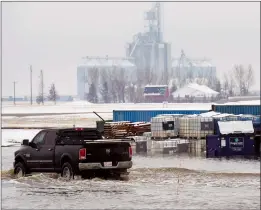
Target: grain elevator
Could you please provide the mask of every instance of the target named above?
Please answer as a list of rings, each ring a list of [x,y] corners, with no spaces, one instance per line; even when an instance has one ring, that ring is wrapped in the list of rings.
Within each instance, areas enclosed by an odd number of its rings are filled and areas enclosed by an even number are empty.
[[[138,71],[149,71],[153,75],[151,83],[155,85],[161,84],[165,85],[167,82],[168,73],[171,67],[171,44],[163,41],[162,22],[161,4],[157,2],[150,10],[145,13],[145,23],[144,32],[141,32],[134,35],[132,42],[127,44],[126,55],[128,57],[133,57]]]

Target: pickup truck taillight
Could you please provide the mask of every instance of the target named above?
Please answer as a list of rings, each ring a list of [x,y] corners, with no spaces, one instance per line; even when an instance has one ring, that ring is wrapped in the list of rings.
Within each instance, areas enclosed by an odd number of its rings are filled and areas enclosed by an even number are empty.
[[[129,150],[129,156],[131,159],[132,155],[132,147],[130,145]]]
[[[79,160],[85,160],[86,158],[86,148],[83,148],[79,150]]]

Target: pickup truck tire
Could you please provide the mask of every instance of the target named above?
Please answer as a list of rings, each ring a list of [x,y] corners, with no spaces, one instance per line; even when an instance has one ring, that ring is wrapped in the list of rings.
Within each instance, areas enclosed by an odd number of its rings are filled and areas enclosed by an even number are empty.
[[[16,163],[14,169],[14,173],[17,178],[24,177],[26,174],[26,169],[25,165],[21,162],[17,162],[19,163]]]
[[[72,167],[70,163],[69,162],[65,162],[62,167],[61,176],[67,180],[75,179],[74,178],[74,172]]]

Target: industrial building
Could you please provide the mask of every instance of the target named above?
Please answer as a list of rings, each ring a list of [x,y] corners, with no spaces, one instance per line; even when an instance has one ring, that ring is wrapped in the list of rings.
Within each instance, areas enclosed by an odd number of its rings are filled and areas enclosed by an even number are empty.
[[[116,80],[123,80],[127,83],[128,82],[133,82],[137,79],[137,75],[136,67],[131,59],[125,58],[116,58],[105,56],[107,57],[86,57],[82,58],[82,62],[77,68],[77,91],[78,97],[82,100],[86,99],[85,97],[89,90],[90,85],[93,84],[95,85],[96,89],[99,89],[106,81],[108,84],[108,89],[112,89],[111,83]],[[98,90],[97,94],[99,99],[99,92]]]
[[[183,50],[181,52],[181,56],[178,58],[173,58],[172,61],[172,65],[171,72],[168,74],[171,76],[178,79],[180,82],[180,86],[187,84],[187,83],[192,81],[194,82],[199,81],[204,84],[208,82],[208,80],[210,80],[214,81],[216,77],[216,67],[211,63],[210,59],[202,58],[204,59],[194,59],[188,58],[185,54]]]
[[[146,72],[146,76],[149,80],[144,79],[147,84],[143,84],[146,85],[150,84],[157,85],[166,85],[168,81],[168,73],[171,68],[171,44],[164,42],[163,37],[162,28],[161,7],[160,3],[156,3],[152,9],[145,13],[145,28],[144,32],[135,34],[132,42],[128,44],[126,51],[126,57],[133,57],[138,70]]]
[[[82,62],[77,68],[77,94],[80,99],[86,99],[86,95],[89,91],[90,84],[95,84],[97,89],[101,87],[104,81],[104,75],[112,75],[112,69],[117,72],[122,71],[126,71],[125,75],[129,75],[126,78],[126,86],[130,83],[135,86],[138,93],[143,92],[144,102],[146,99],[145,86],[150,85],[169,85],[172,80],[179,80],[175,83],[180,87],[184,84],[188,83],[187,78],[190,78],[190,80],[200,78],[204,80],[215,78],[216,74],[216,68],[211,64],[209,60],[203,59],[193,60],[187,58],[183,51],[180,58],[172,59],[171,52],[171,44],[164,41],[162,28],[163,24],[162,17],[162,4],[156,1],[151,9],[145,12],[145,23],[144,30],[135,34],[132,41],[127,44],[125,58],[97,57],[85,57]],[[113,90],[112,86],[109,90]]]

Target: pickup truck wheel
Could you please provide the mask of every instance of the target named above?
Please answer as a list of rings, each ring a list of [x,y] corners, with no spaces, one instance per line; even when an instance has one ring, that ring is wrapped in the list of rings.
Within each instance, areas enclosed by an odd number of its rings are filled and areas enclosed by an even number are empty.
[[[16,177],[16,178],[20,178],[25,176],[26,174],[26,169],[23,163],[22,162],[18,162],[17,164],[16,162],[14,169],[14,173]]]
[[[61,176],[67,180],[75,179],[74,178],[74,174],[73,169],[70,163],[67,162],[63,164],[62,169]]]

